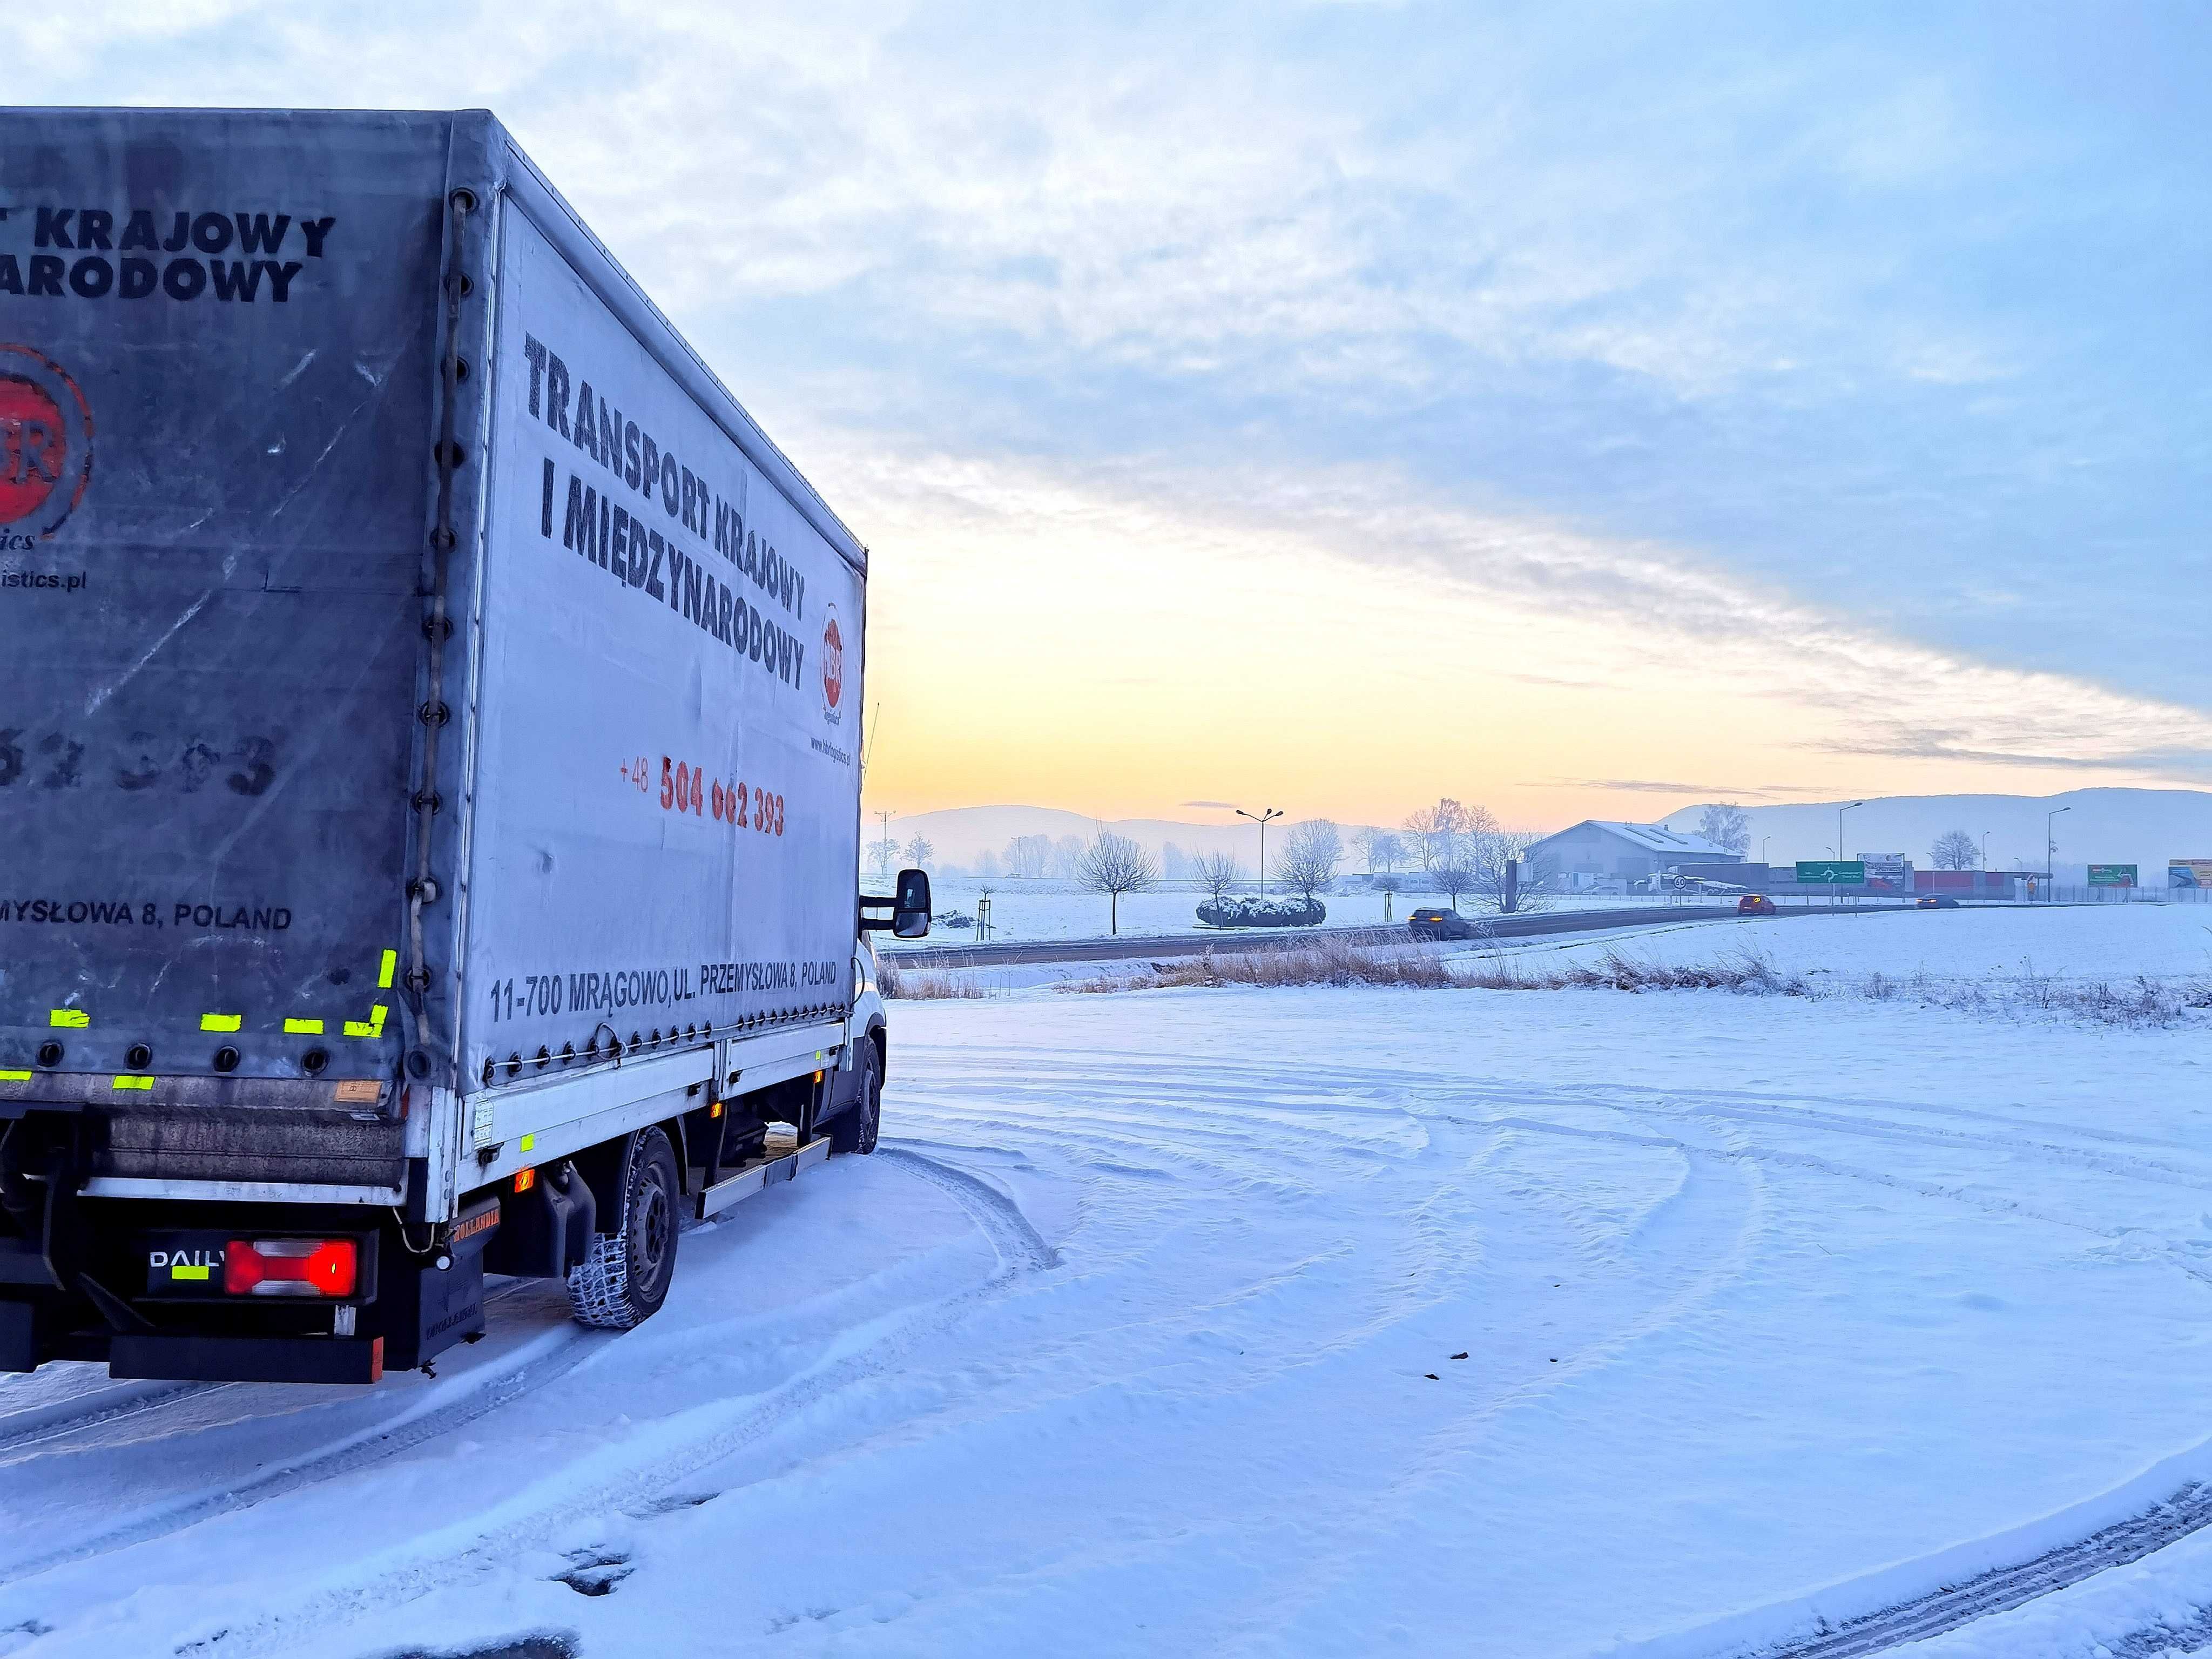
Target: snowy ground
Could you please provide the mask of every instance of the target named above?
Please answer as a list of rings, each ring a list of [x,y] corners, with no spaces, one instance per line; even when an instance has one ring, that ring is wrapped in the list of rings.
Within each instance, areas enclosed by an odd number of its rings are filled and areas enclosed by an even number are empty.
[[[1894,980],[1924,976],[1948,981],[2014,981],[2035,977],[2122,979],[2138,974],[2212,978],[2212,908],[2190,904],[2168,906],[1999,907],[1931,911],[1893,908],[1729,921],[1721,932],[1705,925],[1655,926],[1635,933],[1534,941],[1513,957],[1531,966],[1596,961],[1609,951],[1636,958],[1676,964],[1709,961],[1721,950],[1754,950],[1784,973],[1863,979],[1877,972]]]
[[[2076,1540],[2212,1474],[2212,1163],[2206,1030],[1983,1021],[1928,1007],[1707,993],[1191,990],[1085,997],[1042,988],[983,1001],[898,1005],[885,1151],[830,1165],[685,1237],[677,1291],[659,1319],[618,1339],[573,1329],[541,1285],[506,1295],[491,1339],[424,1378],[356,1393],[112,1385],[82,1367],[0,1383],[0,1654],[387,1656],[503,1647],[514,1654],[1368,1654],[1698,1656],[1741,1653]],[[2150,1654],[2212,1641],[2212,1539],[2191,1540],[1912,1650],[1921,1656]],[[1905,974],[1944,928],[1960,972],[2008,963],[2041,917],[1969,912],[1775,925],[1767,945],[1838,966],[1871,951]],[[2193,963],[2154,910],[2124,910],[2096,945],[2111,960]]]

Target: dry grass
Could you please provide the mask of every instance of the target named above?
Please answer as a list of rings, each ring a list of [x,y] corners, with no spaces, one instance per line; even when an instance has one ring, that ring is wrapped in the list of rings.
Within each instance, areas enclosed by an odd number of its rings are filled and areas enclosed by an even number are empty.
[[[2202,1021],[2212,1006],[2212,980],[2139,975],[2123,981],[2081,981],[2027,972],[2005,980],[1965,981],[1917,975],[1905,979],[1875,972],[1862,979],[1814,979],[1782,970],[1762,951],[1747,945],[1705,962],[1683,964],[1657,963],[1609,949],[1595,961],[1549,968],[1526,965],[1508,957],[1456,961],[1412,946],[1360,947],[1326,939],[1257,951],[1183,958],[1104,972],[1058,988],[1090,994],[1182,987],[1382,986],[1407,988],[1518,991],[1603,989],[1634,994],[1658,991],[1716,990],[1742,995],[1905,1002],[1992,1018],[2069,1018],[2102,1024],[2163,1027]]]
[[[878,986],[885,1000],[983,1000],[993,994],[971,975],[946,970],[902,969],[880,960],[878,964]]]

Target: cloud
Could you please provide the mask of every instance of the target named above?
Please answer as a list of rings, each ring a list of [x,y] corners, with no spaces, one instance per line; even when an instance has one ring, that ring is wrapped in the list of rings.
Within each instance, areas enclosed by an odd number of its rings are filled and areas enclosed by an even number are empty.
[[[1694,795],[1721,801],[1746,798],[1765,799],[1778,792],[1747,787],[1626,779],[1567,778],[1554,781],[1560,786],[1610,791]]]
[[[1206,808],[1232,811],[1237,810],[1234,803],[1206,800],[1187,800],[1178,804],[1181,807],[1199,808]]]
[[[1789,763],[1841,760],[2202,779],[2205,696],[2196,611],[2156,602],[2200,557],[2201,391],[2212,349],[2196,296],[2212,213],[2189,76],[2137,77],[2122,100],[2074,77],[2077,48],[2116,52],[2109,18],[2039,14],[1995,36],[1972,17],[1895,24],[1840,9],[1770,30],[1736,15],[1623,14],[1601,31],[1566,11],[1229,7],[1172,17],[1117,7],[713,4],[696,0],[310,9],[226,0],[155,8],[100,0],[86,22],[10,38],[17,84],[55,102],[490,106],[881,555],[888,574],[925,540],[1023,526],[1042,549],[1173,544],[1188,587],[1248,566],[1295,567],[1317,583],[1426,586],[1496,637],[1477,665],[1427,659],[1403,708],[1436,702],[1449,675],[1486,672],[1549,723],[1592,775],[1705,768],[1680,729],[1610,754],[1591,711],[1632,688],[1715,732],[1785,712],[1804,733]],[[2146,62],[2203,63],[2203,22],[2176,12],[2125,40]],[[1097,677],[1085,642],[1041,672]],[[1237,780],[1203,770],[1162,790],[1221,790]],[[1337,757],[1372,740],[1335,732]]]

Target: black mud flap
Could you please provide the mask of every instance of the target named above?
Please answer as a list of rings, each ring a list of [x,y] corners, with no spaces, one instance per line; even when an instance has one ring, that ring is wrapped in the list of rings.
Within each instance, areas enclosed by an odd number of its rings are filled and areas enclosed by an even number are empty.
[[[314,1336],[226,1336],[118,1334],[112,1340],[109,1360],[110,1376],[116,1378],[223,1382],[228,1381],[311,1383],[372,1383],[380,1379],[385,1366],[383,1339]]]
[[[375,1308],[384,1334],[386,1363],[394,1371],[417,1368],[452,1346],[482,1334],[487,1326],[483,1310],[483,1263],[480,1251],[451,1256],[450,1266],[441,1269],[433,1261],[398,1263],[389,1268]]]
[[[0,1300],[0,1372],[28,1372],[37,1369],[42,1358],[39,1338],[39,1307],[27,1301]]]

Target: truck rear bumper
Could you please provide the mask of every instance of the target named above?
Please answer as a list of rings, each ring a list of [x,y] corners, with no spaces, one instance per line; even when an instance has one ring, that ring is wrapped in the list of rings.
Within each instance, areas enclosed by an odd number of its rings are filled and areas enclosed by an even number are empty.
[[[383,1376],[384,1339],[313,1336],[220,1336],[193,1334],[116,1334],[112,1340],[108,1360],[110,1375],[114,1378],[315,1383],[374,1383]]]

